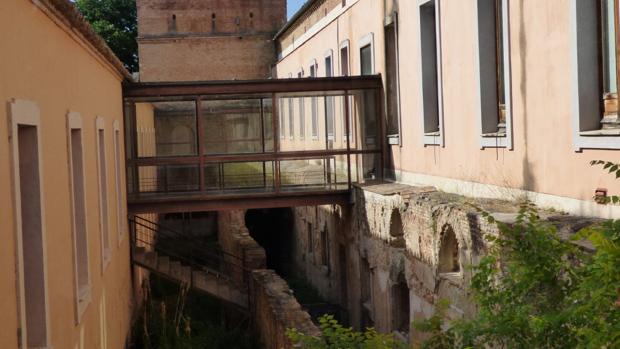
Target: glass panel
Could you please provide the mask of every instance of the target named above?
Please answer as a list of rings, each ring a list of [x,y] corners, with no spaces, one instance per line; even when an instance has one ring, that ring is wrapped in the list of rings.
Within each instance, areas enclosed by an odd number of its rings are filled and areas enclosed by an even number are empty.
[[[204,166],[205,187],[209,191],[221,194],[228,193],[235,193],[239,190],[246,192],[269,192],[274,190],[274,162],[269,161],[265,162],[242,162],[220,163],[211,163]]]
[[[166,185],[165,191],[169,192],[186,191],[195,191],[199,189],[199,167],[195,165],[170,165],[168,166],[164,166],[163,171],[165,172],[164,176]]]
[[[139,192],[143,193],[150,192],[174,192],[195,191],[199,189],[199,174],[197,165],[163,165],[159,166],[142,166],[138,168],[139,182]]]
[[[288,112],[289,132],[289,138],[292,139],[294,138],[295,129],[294,126],[295,124],[294,119],[296,115],[295,116],[294,106],[293,102],[294,102],[293,98],[289,98],[287,99],[288,105]]]
[[[273,115],[272,98],[266,98],[262,100],[263,118],[264,140],[265,140],[264,149],[265,152],[273,152],[274,150],[273,122]]]
[[[353,183],[364,183],[368,181],[379,180],[381,177],[380,168],[382,167],[380,162],[381,158],[380,154],[359,154],[357,155],[351,155],[351,174]]]
[[[377,113],[377,98],[376,91],[372,90],[359,90],[357,91],[352,91],[353,104],[351,106],[351,111],[354,115],[353,119],[358,120],[353,130],[358,139],[354,142],[352,142],[352,149],[354,146],[358,149],[378,149],[380,146],[380,128],[379,119]]]
[[[348,189],[346,171],[341,171],[338,167],[335,156],[330,158],[290,160],[284,160],[280,162],[281,191],[318,191],[327,190]]]
[[[195,102],[191,101],[138,103],[136,108],[140,107],[139,115],[138,129],[139,133],[138,138],[139,142],[140,156],[174,156],[197,155],[197,149],[196,115]],[[155,153],[153,154],[152,150],[153,143],[155,146]],[[140,125],[143,126],[141,130]]]
[[[209,100],[201,102],[201,117],[204,139],[205,155],[227,154],[259,153],[263,151],[264,120],[262,120],[261,107],[261,99],[243,99],[241,100]]]
[[[305,98],[303,97],[298,97],[297,100],[298,106],[299,120],[299,124],[300,140],[304,140],[306,135],[305,132],[305,121],[306,123],[305,116]]]

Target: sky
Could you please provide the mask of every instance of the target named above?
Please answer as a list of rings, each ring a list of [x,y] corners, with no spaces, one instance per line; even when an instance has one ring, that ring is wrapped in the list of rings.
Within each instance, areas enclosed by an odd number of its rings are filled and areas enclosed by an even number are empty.
[[[287,17],[290,19],[305,2],[305,0],[286,0],[288,1],[287,5],[288,9]]]

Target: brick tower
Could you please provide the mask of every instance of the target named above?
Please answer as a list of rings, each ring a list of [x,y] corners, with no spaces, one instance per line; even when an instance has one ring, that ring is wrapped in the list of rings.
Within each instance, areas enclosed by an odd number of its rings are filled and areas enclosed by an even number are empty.
[[[270,67],[276,60],[275,46],[272,39],[277,30],[286,22],[286,0],[137,0],[140,80],[146,82],[151,81],[190,81],[213,80],[254,79],[267,78],[270,73]]]

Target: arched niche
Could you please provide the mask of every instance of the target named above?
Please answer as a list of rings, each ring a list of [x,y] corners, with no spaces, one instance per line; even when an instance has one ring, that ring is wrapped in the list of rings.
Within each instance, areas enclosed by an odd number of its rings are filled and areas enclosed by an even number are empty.
[[[459,258],[459,244],[454,231],[450,225],[446,225],[442,230],[439,254],[438,269],[440,273],[458,273],[461,269]]]
[[[406,335],[409,333],[411,324],[410,317],[410,291],[404,275],[401,271],[397,280],[396,284],[393,285],[391,290],[392,296],[392,331],[397,331]]]
[[[389,232],[390,236],[391,244],[394,247],[405,247],[403,224],[401,214],[398,209],[393,209],[391,213],[390,220],[390,228]]]

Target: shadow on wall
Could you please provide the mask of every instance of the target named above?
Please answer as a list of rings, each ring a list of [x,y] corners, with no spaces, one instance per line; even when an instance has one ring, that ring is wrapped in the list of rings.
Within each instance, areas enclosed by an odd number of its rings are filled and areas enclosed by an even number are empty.
[[[265,249],[267,262],[267,268],[275,270],[278,274],[284,277],[292,276],[293,271],[293,260],[292,256],[293,246],[293,236],[294,222],[292,209],[288,208],[278,208],[274,209],[255,209],[246,211],[245,222],[251,236],[259,245]]]

